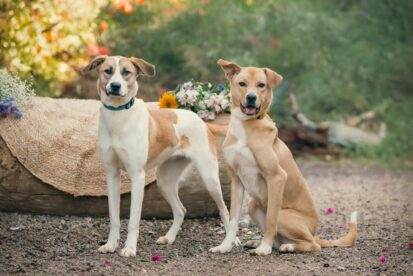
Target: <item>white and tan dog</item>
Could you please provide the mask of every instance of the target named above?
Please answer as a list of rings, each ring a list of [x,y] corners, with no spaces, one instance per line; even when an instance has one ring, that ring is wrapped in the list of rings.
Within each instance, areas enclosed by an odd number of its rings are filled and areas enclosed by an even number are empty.
[[[315,235],[319,218],[318,213],[307,184],[297,166],[289,149],[278,137],[278,130],[271,118],[267,115],[272,99],[272,91],[282,80],[281,76],[268,68],[244,67],[220,59],[218,63],[222,68],[231,85],[232,109],[229,130],[223,145],[224,156],[229,165],[232,180],[231,193],[230,224],[225,238],[221,245],[214,247],[209,251],[223,253],[228,252],[232,249],[238,229],[238,221],[240,217],[243,195],[245,189],[252,198],[249,204],[249,215],[264,234],[262,241],[249,241],[245,246],[253,248],[252,254],[264,255],[271,254],[273,245],[281,252],[318,252],[321,247],[348,246],[354,245],[357,235],[357,229],[356,225],[357,213],[352,213],[349,232],[345,237],[331,241],[318,239]]]
[[[117,56],[97,56],[84,68],[85,72],[99,69],[99,78],[97,82],[97,89],[103,104],[100,111],[98,142],[100,157],[107,174],[107,179],[110,221],[110,231],[107,243],[98,249],[101,253],[113,252],[117,249],[120,232],[120,220],[119,216],[120,200],[120,171],[125,169],[131,180],[131,199],[130,216],[127,239],[124,247],[119,254],[123,256],[135,256],[145,183],[145,170],[158,166],[157,173],[157,184],[162,194],[172,208],[174,220],[172,225],[167,234],[156,241],[160,244],[168,244],[173,243],[182,224],[186,210],[178,197],[179,181],[182,175],[191,163],[197,168],[208,192],[217,204],[225,229],[227,229],[229,213],[223,200],[218,171],[218,163],[216,153],[215,142],[213,134],[206,124],[194,113],[184,110],[149,110],[141,99],[135,99],[138,89],[137,77],[141,74],[151,76],[155,74],[155,67],[141,59],[132,57],[128,58]]]

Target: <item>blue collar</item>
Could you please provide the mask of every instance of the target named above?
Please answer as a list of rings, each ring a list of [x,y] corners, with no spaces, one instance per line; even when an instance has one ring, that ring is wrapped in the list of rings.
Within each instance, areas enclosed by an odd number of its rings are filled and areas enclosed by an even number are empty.
[[[103,104],[105,108],[106,108],[112,111],[120,111],[129,109],[133,106],[135,101],[135,97],[132,97],[130,100],[130,101],[123,105],[119,106],[114,106]]]

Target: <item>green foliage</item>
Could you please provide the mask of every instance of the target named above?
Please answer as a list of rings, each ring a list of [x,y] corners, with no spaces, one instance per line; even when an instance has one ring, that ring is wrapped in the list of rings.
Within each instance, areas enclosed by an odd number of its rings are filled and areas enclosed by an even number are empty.
[[[196,80],[222,82],[224,78],[216,62],[218,58],[231,60],[245,66],[250,65],[273,68],[288,80],[288,91],[295,93],[303,111],[315,120],[340,120],[345,116],[373,110],[379,114],[379,118],[388,124],[388,136],[380,147],[359,147],[347,153],[353,156],[361,155],[382,160],[412,158],[412,146],[413,126],[409,119],[413,116],[412,74],[413,70],[413,17],[409,14],[413,9],[413,1],[366,0],[362,1],[285,1],[248,1],[251,5],[235,1],[215,0],[206,5],[196,3],[185,13],[155,29],[136,28],[136,33],[118,33],[115,29],[112,35],[116,40],[115,52],[139,56],[155,64],[162,84],[171,87],[192,78]],[[278,122],[285,123],[289,120],[285,97],[278,97],[272,112]],[[128,25],[128,30],[135,29],[133,25]],[[198,8],[205,9],[202,14]]]

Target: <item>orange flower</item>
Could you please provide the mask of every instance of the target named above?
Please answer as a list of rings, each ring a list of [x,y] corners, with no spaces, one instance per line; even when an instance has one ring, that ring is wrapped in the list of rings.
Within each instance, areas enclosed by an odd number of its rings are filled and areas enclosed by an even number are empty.
[[[163,93],[159,100],[159,104],[160,108],[170,108],[175,109],[179,106],[178,105],[175,95],[172,93]]]
[[[129,14],[133,13],[135,9],[135,8],[129,1],[125,1],[122,6],[121,9],[124,13]]]
[[[105,21],[101,21],[99,24],[99,30],[100,32],[104,32],[108,27],[108,25]]]
[[[61,14],[61,15],[63,19],[63,20],[67,21],[70,17],[69,13],[67,11],[63,11]]]
[[[144,0],[136,0],[136,4],[140,6],[142,6],[144,4]]]

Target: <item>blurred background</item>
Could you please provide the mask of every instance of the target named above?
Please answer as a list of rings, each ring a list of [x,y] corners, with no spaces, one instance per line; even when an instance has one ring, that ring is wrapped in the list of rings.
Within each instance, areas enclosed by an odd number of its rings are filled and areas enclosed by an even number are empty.
[[[156,78],[141,79],[140,97],[148,101],[156,101],[162,92],[174,89],[178,84],[191,80],[220,84],[225,82],[223,74],[216,62],[220,57],[245,66],[269,67],[283,75],[285,82],[277,91],[271,114],[279,127],[298,125],[292,114],[290,95],[294,95],[300,111],[314,122],[345,122],[363,113],[374,114],[374,121],[367,130],[376,133],[383,122],[387,127],[386,135],[378,145],[353,145],[340,150],[340,157],[362,162],[372,162],[392,167],[413,167],[413,15],[413,1],[369,0],[271,0],[156,0],[36,0],[20,1],[0,0],[0,67],[33,82],[37,95],[54,97],[97,98],[94,74],[83,76],[79,72],[93,56],[102,54],[140,57],[157,66]]]

